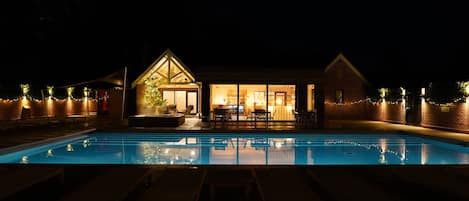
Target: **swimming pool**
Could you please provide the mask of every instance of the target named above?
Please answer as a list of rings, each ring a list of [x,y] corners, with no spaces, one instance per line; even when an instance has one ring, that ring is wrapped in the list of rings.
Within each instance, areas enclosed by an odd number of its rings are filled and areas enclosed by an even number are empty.
[[[257,134],[202,134],[198,133],[184,134],[113,133],[92,133],[89,134],[9,153],[0,153],[0,163],[49,164],[175,164],[246,165],[347,165],[368,164],[372,165],[401,164],[406,165],[447,164],[469,164],[469,147],[432,140],[409,135],[386,134]]]

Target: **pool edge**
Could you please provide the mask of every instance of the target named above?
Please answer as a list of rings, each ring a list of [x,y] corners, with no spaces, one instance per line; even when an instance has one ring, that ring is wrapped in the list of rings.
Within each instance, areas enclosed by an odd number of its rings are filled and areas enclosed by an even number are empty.
[[[90,128],[92,129],[88,129],[70,133],[63,136],[56,137],[28,143],[16,145],[17,146],[8,147],[0,149],[0,155],[4,155],[15,152],[27,149],[32,147],[39,146],[44,145],[42,144],[50,143],[58,141],[63,140],[81,135],[88,133],[94,132],[98,129],[94,128]]]

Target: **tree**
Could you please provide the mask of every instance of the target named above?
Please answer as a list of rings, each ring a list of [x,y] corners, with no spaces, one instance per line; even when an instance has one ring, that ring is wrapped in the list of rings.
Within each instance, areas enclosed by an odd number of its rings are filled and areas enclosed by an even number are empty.
[[[144,101],[146,105],[156,109],[159,106],[165,105],[166,104],[166,100],[164,100],[161,93],[159,89],[159,84],[160,86],[159,80],[156,79],[152,77],[145,81]]]

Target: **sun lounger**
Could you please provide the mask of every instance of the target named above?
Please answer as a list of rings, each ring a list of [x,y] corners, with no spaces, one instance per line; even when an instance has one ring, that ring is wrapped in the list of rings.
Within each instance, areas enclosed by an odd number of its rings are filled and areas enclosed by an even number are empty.
[[[198,200],[203,183],[206,173],[205,169],[178,168],[167,168],[151,187],[145,192],[139,200],[150,201],[194,201]]]
[[[5,170],[0,172],[0,201],[6,198],[14,195],[32,187],[34,185],[42,183],[51,180],[57,177],[62,184],[64,173],[63,168],[53,167],[21,167],[17,170]]]
[[[258,189],[261,197],[263,201],[282,201],[286,200],[291,201],[301,201],[299,200],[311,201],[320,200],[319,195],[314,191],[312,186],[308,183],[307,179],[307,175],[299,169],[293,168],[255,168],[254,173]]]
[[[401,197],[394,197],[398,195],[396,195],[387,193],[381,188],[360,176],[356,176],[353,171],[350,171],[350,168],[338,167],[315,167],[309,168],[307,170],[308,175],[320,186],[322,192],[326,193],[329,196],[334,200],[341,201],[356,200],[360,200],[367,201],[365,200],[375,201],[378,197],[380,201],[393,200],[406,200]]]
[[[104,201],[118,201],[126,199],[127,196],[135,190],[138,185],[144,182],[151,182],[152,169],[147,167],[119,167],[113,168],[103,174],[98,176],[83,186],[79,187],[73,192],[64,196],[62,200],[71,201],[95,200]]]
[[[431,168],[415,167],[395,167],[390,169],[391,173],[401,181],[419,187],[424,188],[432,192],[438,192],[438,194],[447,196],[449,200],[455,200],[459,199],[464,200],[469,200],[469,183],[462,178],[458,178],[453,176],[449,176],[436,168],[430,169]]]
[[[223,192],[226,191],[230,192],[231,200],[237,199],[238,200],[250,200],[253,195],[253,192],[255,188],[255,180],[251,170],[249,169],[221,168],[215,167],[207,170],[207,175],[204,183],[209,187],[210,200],[224,200],[219,198],[223,196]],[[234,195],[236,197],[233,199]]]

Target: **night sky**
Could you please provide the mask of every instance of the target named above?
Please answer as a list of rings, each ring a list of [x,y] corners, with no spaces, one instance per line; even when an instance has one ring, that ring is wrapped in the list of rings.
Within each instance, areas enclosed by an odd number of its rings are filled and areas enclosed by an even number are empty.
[[[469,79],[469,66],[466,58],[469,54],[468,12],[465,6],[447,2],[413,4],[394,1],[377,1],[365,3],[326,1],[331,3],[311,1],[243,1],[237,0],[189,1],[181,2],[173,1],[145,3],[139,1],[57,0],[36,0],[32,1],[13,1],[15,5],[1,6],[1,47],[0,65],[2,70],[0,83],[3,88],[23,81],[40,85],[50,84],[59,85],[92,79],[108,74],[127,65],[134,74],[142,72],[165,48],[170,48],[194,71],[217,69],[230,66],[242,68],[324,68],[324,60],[330,61],[332,56],[342,51],[371,81],[386,83],[411,82],[445,79]],[[293,61],[294,67],[288,66],[288,61]]]

